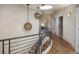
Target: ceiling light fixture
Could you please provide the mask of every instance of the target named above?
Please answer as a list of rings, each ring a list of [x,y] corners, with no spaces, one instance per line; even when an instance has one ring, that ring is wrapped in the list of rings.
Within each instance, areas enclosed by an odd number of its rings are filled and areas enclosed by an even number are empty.
[[[50,5],[44,5],[39,8],[42,10],[48,10],[54,8]]]

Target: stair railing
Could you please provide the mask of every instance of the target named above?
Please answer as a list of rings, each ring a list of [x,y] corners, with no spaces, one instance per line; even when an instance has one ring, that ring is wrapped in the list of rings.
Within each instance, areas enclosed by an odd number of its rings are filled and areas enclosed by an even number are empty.
[[[16,40],[22,39],[25,38],[27,39],[27,37],[33,37],[33,38],[28,39],[28,40],[33,39],[37,39],[35,38],[39,39],[39,38],[39,34],[35,34],[31,35],[23,36],[13,38],[1,39],[0,40],[1,45],[2,49],[1,48],[0,50],[2,50],[2,54],[5,54],[5,44],[6,46],[5,42],[8,41],[8,45],[7,43],[8,47],[8,54],[11,54],[12,51],[11,50],[12,46],[11,48],[11,44],[17,43],[19,42],[15,42],[11,43],[11,41]],[[38,36],[38,37],[34,37],[35,36]],[[26,44],[28,43],[23,43]],[[19,44],[22,45],[24,44]],[[19,45],[14,45],[17,46]],[[29,43],[30,43],[30,42],[29,41]],[[21,48],[20,47],[20,49],[21,49]],[[15,48],[15,50],[16,50],[16,49]]]

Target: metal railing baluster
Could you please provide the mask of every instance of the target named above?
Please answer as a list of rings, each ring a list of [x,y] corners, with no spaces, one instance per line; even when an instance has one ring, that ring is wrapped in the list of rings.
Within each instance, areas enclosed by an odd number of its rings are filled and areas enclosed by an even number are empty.
[[[10,53],[10,48],[11,50],[10,43],[10,39],[9,42],[9,55]]]
[[[2,54],[4,54],[4,41],[2,41]]]

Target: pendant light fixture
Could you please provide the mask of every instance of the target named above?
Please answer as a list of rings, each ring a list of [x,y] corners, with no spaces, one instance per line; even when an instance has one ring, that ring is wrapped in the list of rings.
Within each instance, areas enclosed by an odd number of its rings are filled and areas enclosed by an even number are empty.
[[[41,25],[43,27],[45,27],[45,19],[44,10],[42,10],[42,14]],[[44,4],[41,5],[44,6]]]
[[[37,11],[34,15],[35,18],[37,19],[41,19],[42,17],[42,13],[38,12]],[[39,10],[39,7],[37,7],[37,10]]]
[[[29,31],[30,30],[32,29],[32,25],[29,21],[29,4],[27,4],[27,21],[24,25],[25,30]]]

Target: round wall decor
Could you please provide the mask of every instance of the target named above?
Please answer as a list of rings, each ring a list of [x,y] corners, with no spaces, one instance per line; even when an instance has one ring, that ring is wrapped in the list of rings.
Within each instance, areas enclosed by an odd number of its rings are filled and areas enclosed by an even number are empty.
[[[71,11],[67,11],[66,16],[69,17],[71,16]]]

